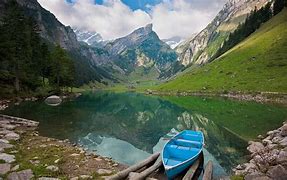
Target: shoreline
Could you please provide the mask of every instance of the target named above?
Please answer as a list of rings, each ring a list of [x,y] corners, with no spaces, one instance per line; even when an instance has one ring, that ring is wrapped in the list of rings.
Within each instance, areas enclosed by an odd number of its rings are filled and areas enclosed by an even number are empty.
[[[178,91],[157,91],[149,90],[149,89],[144,92],[147,95],[168,96],[199,96],[216,97],[220,97],[242,101],[253,101],[259,103],[272,103],[287,106],[287,93],[271,92],[255,92],[251,93],[237,92],[222,93],[210,92],[204,92]]]
[[[52,180],[65,179],[70,179],[74,180],[81,179],[104,179],[106,177],[126,168],[126,166],[113,161],[111,158],[101,156],[88,152],[84,149],[76,145],[69,142],[69,140],[61,140],[40,136],[37,130],[39,123],[35,121],[0,114],[0,180],[2,178],[10,180],[17,178],[24,178],[28,179],[33,178],[45,180],[43,178],[56,178]]]

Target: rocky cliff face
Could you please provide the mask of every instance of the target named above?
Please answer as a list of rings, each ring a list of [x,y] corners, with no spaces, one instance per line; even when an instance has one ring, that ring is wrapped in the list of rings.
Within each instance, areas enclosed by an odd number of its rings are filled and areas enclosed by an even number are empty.
[[[191,38],[178,46],[176,50],[179,55],[179,61],[185,66],[192,64],[200,64],[207,63],[212,56],[213,56],[224,41],[228,36],[230,32],[234,31],[239,24],[244,21],[246,17],[251,11],[255,9],[255,7],[260,8],[269,1],[267,0],[229,0],[211,23],[204,29],[198,34],[195,37]]]
[[[78,42],[77,41],[76,36],[73,31],[69,26],[65,26],[60,22],[59,22],[53,14],[41,7],[37,0],[17,0],[18,3],[22,6],[24,10],[27,15],[33,17],[37,22],[41,31],[40,32],[41,36],[45,39],[54,44],[56,43],[62,45],[60,46],[68,50],[77,49],[80,47]],[[8,0],[4,0],[3,3],[8,2]]]

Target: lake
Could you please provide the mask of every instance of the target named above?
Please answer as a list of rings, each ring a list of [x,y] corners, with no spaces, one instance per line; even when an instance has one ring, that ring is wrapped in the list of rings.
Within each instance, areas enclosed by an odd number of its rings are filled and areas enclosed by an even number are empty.
[[[11,106],[1,113],[25,118],[40,121],[39,130],[40,135],[61,139],[68,139],[72,142],[79,144],[91,151],[103,156],[108,156],[121,163],[131,165],[140,161],[157,151],[161,151],[166,141],[176,133],[185,129],[199,130],[203,131],[205,138],[205,147],[204,151],[205,161],[211,159],[214,163],[216,176],[220,176],[229,174],[234,166],[244,161],[248,154],[246,150],[248,140],[255,139],[260,134],[264,135],[268,131],[280,127],[283,121],[287,119],[287,112],[285,107],[224,99],[222,98],[200,97],[177,97],[173,96],[165,97],[147,96],[142,94],[132,93],[121,93],[103,92],[91,92],[85,93],[76,99],[64,101],[61,105],[54,107],[48,105],[41,101],[35,102],[24,102],[17,106]]]

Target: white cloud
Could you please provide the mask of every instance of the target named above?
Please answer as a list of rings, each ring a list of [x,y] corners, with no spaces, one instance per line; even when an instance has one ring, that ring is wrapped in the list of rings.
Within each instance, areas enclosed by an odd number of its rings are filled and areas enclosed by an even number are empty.
[[[113,39],[127,35],[132,31],[149,23],[152,22],[154,26],[154,29],[161,38],[164,39],[176,36],[187,38],[194,33],[203,29],[213,18],[223,5],[224,0],[220,0],[216,1],[212,0],[164,0],[159,4],[155,6],[149,6],[150,11],[148,13],[142,10],[133,11],[119,0],[104,0],[104,5],[93,4],[94,0],[78,0],[72,5],[65,2],[65,0],[38,0],[41,5],[53,13],[63,24],[84,29],[86,30],[99,32],[103,37],[105,39]]]

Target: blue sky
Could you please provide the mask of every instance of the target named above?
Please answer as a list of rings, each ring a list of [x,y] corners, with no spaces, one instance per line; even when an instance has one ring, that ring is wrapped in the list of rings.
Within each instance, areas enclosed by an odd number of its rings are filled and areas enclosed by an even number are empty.
[[[128,6],[133,10],[141,9],[142,10],[147,11],[150,9],[146,7],[148,6],[146,5],[150,6],[153,6],[158,4],[163,1],[161,0],[121,0],[122,2]],[[102,5],[104,1],[105,0],[94,0],[95,4],[97,4]],[[76,1],[77,0],[65,0],[68,2],[72,3]]]
[[[182,39],[186,39],[199,32],[209,24],[226,2],[228,0],[37,0],[41,5],[55,15],[59,21],[68,26],[84,30],[100,33],[105,40],[110,40],[125,36],[138,28],[145,26],[151,22],[153,25],[153,30],[158,34],[161,39],[168,39],[174,37],[181,37]]]

